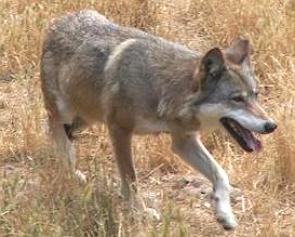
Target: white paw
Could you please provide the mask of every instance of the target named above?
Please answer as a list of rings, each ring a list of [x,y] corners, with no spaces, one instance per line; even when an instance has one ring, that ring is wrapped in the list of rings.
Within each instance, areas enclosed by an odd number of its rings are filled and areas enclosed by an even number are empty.
[[[157,220],[155,221],[160,221],[161,217],[161,214],[156,210],[152,208],[146,208],[145,211],[150,219]]]
[[[222,225],[225,230],[232,230],[238,225],[235,217],[232,211],[230,204],[229,197],[219,198],[215,197],[214,199],[213,197],[213,206],[215,210],[217,221]]]
[[[87,183],[87,179],[85,175],[79,170],[77,170],[79,169],[75,170],[75,175],[78,179],[80,183],[84,184]]]
[[[220,212],[216,214],[217,221],[222,225],[225,230],[231,230],[235,229],[235,228],[238,224],[233,214],[231,213],[225,213]]]

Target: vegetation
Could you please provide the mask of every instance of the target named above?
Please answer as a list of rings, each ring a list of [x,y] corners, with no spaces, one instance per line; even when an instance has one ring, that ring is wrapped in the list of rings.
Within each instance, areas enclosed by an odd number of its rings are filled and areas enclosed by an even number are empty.
[[[222,2],[218,0],[170,0],[166,1],[154,0],[102,0],[98,1],[90,0],[57,1],[41,0],[0,0],[0,224],[0,236],[160,236],[295,236],[295,185],[295,145],[295,82],[295,5],[293,0],[229,0]],[[120,24],[137,27],[152,33],[186,45],[191,48],[203,52],[211,46],[225,46],[236,36],[242,36],[250,40],[253,46],[252,58],[257,76],[260,82],[261,102],[278,123],[279,128],[274,134],[261,137],[265,149],[259,154],[246,154],[234,145],[223,134],[215,134],[207,138],[207,145],[216,158],[227,170],[232,184],[242,190],[233,205],[240,224],[233,233],[225,233],[214,220],[211,209],[207,207],[207,198],[192,191],[192,182],[197,186],[198,175],[182,163],[169,151],[170,141],[166,135],[138,137],[134,139],[133,152],[140,182],[139,188],[147,204],[161,211],[163,217],[159,221],[137,211],[127,211],[128,207],[118,196],[119,181],[106,128],[99,125],[81,133],[76,145],[79,159],[79,166],[87,176],[89,181],[86,186],[81,186],[72,180],[60,180],[58,173],[61,165],[55,155],[51,142],[46,133],[46,118],[40,89],[39,74],[39,57],[43,31],[51,19],[66,12],[87,8],[95,9]]]

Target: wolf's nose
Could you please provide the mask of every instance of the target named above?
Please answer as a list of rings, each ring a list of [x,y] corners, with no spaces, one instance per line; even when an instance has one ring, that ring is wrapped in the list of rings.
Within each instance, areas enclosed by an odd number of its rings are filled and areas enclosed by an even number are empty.
[[[274,131],[277,127],[277,125],[273,122],[268,122],[266,123],[265,124],[264,129],[266,133],[270,133]]]

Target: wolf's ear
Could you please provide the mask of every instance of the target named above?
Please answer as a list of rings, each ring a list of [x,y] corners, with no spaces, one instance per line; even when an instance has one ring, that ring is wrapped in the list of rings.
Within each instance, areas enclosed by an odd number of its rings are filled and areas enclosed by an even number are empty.
[[[214,48],[210,50],[209,50],[202,59],[201,64],[202,69],[206,72],[205,73],[210,75],[215,78],[223,71],[225,67],[225,63],[223,55],[220,49],[218,48]]]
[[[229,47],[224,50],[223,51],[224,54],[226,59],[231,62],[237,65],[241,65],[243,62],[248,61],[247,59],[249,58],[250,50],[250,45],[248,40],[238,38],[234,40]]]
[[[201,60],[200,67],[196,70],[194,78],[195,77],[196,84],[194,87],[194,91],[196,91],[200,89],[200,88],[204,90],[205,89],[216,85],[216,83],[225,69],[225,61],[223,55],[223,54],[219,48],[213,48],[206,53]]]

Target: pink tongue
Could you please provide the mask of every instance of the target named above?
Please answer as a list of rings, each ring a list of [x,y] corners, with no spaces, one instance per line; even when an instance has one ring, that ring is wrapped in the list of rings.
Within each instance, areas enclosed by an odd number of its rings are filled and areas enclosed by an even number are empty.
[[[261,142],[257,139],[251,134],[248,134],[247,137],[246,142],[247,140],[247,144],[249,147],[250,148],[254,151],[258,151],[257,152],[261,150],[262,146]]]

